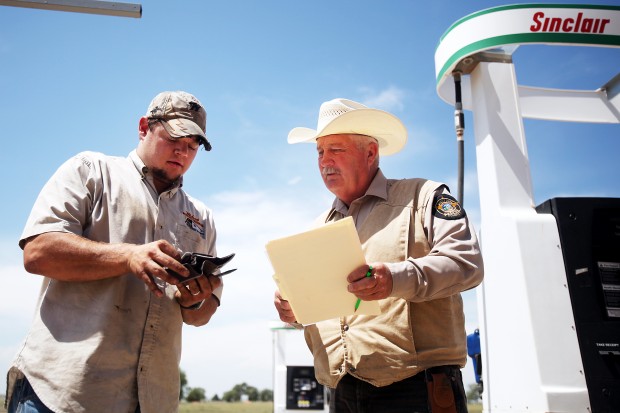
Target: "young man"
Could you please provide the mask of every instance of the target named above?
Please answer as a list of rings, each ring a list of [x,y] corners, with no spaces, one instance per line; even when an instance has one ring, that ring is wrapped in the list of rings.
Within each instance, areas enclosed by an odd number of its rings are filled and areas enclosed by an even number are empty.
[[[324,321],[305,327],[305,338],[313,355],[317,380],[331,389],[330,412],[372,413],[409,412],[434,412],[467,412],[460,369],[466,362],[466,339],[461,292],[474,287],[483,280],[483,264],[476,236],[464,211],[443,184],[423,179],[392,180],[385,177],[379,167],[379,156],[397,153],[406,144],[407,132],[401,121],[391,114],[345,99],[336,99],[321,104],[317,129],[295,128],[289,134],[288,143],[316,142],[319,170],[326,186],[336,197],[331,208],[319,218],[318,225],[348,216],[352,216],[368,263],[348,275],[348,290],[362,300],[378,300],[381,311],[379,316],[353,316]],[[274,303],[282,321],[294,323],[296,319],[289,303],[276,291]]]
[[[207,323],[218,307],[222,290],[222,281],[211,274],[185,283],[168,274],[169,269],[185,277],[190,273],[179,261],[182,251],[216,255],[216,233],[211,212],[203,203],[187,195],[182,188],[183,175],[190,167],[202,144],[209,151],[211,146],[206,136],[206,110],[194,96],[179,91],[161,93],[153,99],[145,116],[138,121],[138,147],[125,158],[90,152],[80,153],[63,164],[45,185],[35,203],[19,243],[24,252],[24,264],[28,272],[43,275],[43,285],[32,326],[8,374],[8,412],[172,412],[177,410],[179,395],[179,366],[182,323],[198,326]]]

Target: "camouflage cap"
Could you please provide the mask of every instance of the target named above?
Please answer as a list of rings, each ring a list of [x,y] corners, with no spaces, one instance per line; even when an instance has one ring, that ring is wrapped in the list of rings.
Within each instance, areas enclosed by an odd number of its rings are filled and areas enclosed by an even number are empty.
[[[172,138],[180,138],[188,136],[197,136],[207,151],[211,150],[211,146],[205,134],[206,128],[206,121],[207,115],[205,109],[196,97],[184,91],[166,91],[158,94],[151,102],[146,113],[146,117],[150,119],[159,119],[166,130]]]

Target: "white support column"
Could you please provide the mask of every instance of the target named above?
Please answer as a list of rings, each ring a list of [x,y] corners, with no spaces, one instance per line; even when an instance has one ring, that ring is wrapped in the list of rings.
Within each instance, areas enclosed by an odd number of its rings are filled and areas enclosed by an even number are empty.
[[[471,74],[471,87],[480,197],[481,213],[481,240],[485,266],[485,280],[478,295],[481,318],[481,338],[484,388],[483,399],[485,412],[584,412],[588,412],[589,402],[566,279],[557,225],[552,214],[538,214],[535,210],[527,149],[519,105],[518,88],[513,64],[509,63],[495,63],[481,62]]]
[[[306,346],[303,330],[294,328],[282,323],[276,322],[271,328],[273,336],[273,381],[274,413],[293,413],[303,410],[317,412],[329,412],[329,407],[326,396],[327,391],[323,395],[325,401],[323,410],[311,407],[295,410],[287,409],[287,380],[288,368],[292,366],[313,366],[313,360],[312,355]]]
[[[282,413],[286,411],[286,394],[287,390],[286,385],[287,370],[286,351],[286,341],[287,329],[273,329],[273,352],[274,360],[273,383],[274,405],[274,413]]]

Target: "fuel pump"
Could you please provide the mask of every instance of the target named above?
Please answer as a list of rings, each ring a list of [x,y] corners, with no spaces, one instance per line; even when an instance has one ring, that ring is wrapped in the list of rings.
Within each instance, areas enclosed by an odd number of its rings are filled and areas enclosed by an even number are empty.
[[[435,53],[437,92],[442,99],[455,106],[457,134],[459,140],[459,108],[472,111],[481,212],[480,235],[486,277],[477,291],[480,328],[480,354],[481,376],[484,380],[483,407],[484,412],[538,413],[557,412],[620,413],[620,198],[553,198],[536,207],[524,130],[523,118],[563,121],[620,124],[620,74],[594,90],[564,90],[519,85],[512,55],[518,48],[533,44],[620,48],[620,6],[534,3],[499,6],[474,13],[455,22],[441,38]]]

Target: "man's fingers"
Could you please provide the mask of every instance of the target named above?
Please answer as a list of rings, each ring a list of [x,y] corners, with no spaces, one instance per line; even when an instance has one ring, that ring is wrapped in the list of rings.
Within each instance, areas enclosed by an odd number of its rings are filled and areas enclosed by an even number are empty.
[[[176,259],[171,256],[166,254],[162,252],[160,252],[153,257],[154,261],[159,265],[161,269],[165,272],[166,269],[169,269],[184,277],[188,276],[190,274],[188,269]]]
[[[165,253],[166,256],[172,257],[176,261],[180,260],[181,256],[179,251],[171,244],[168,242],[164,240],[158,240],[160,241],[156,241],[156,243],[160,250]]]
[[[198,301],[202,299],[204,295],[210,295],[212,291],[204,291],[197,279],[196,279],[183,283],[177,285],[177,289],[182,298],[183,302]]]
[[[213,293],[213,291],[221,286],[222,282],[221,278],[214,276],[200,276],[187,281],[182,281],[176,284],[178,292],[176,293],[177,299],[181,305],[188,306],[195,303],[209,298]]]
[[[282,308],[277,308],[279,316],[281,320],[282,321],[291,323],[296,321],[296,318],[292,310],[286,310]]]
[[[203,276],[198,277],[190,282],[198,287],[201,292],[204,292],[209,295],[222,284],[222,280],[218,277],[209,275],[207,276],[203,275]]]
[[[348,291],[355,294],[361,293],[362,294],[367,294],[371,291],[376,289],[378,285],[378,280],[374,277],[365,277],[352,282],[348,286]]]
[[[189,272],[178,260],[180,256],[179,252],[167,241],[161,240],[143,245],[135,245],[129,255],[129,267],[132,272],[146,283],[150,290],[159,296],[163,295],[153,279],[156,278],[160,279],[170,284],[176,285],[180,282],[166,271],[169,269],[183,277],[189,276]]]
[[[149,275],[146,271],[142,271],[139,275],[138,273],[139,278],[143,280],[151,292],[152,292],[159,297],[163,297],[163,293],[156,283],[152,275]]]
[[[348,275],[347,280],[350,284],[368,277],[369,272],[373,272],[371,271],[369,266],[365,264],[365,265],[361,266],[357,268]]]
[[[359,267],[348,276],[348,291],[352,293],[359,298],[366,301],[383,299],[389,296],[392,292],[393,282],[391,273],[388,267],[381,262],[371,263],[372,271],[369,266],[365,266]],[[360,276],[362,270],[367,271],[365,276],[361,277]],[[366,276],[368,273],[371,276]]]
[[[169,275],[166,270],[170,270],[178,274],[183,277],[189,276],[190,272],[184,265],[180,263],[180,254],[178,250],[168,242],[163,240],[155,242],[157,249],[152,259],[160,266],[161,270],[155,270],[158,272],[157,276],[170,284],[177,284],[178,282],[175,277]]]
[[[218,277],[212,276],[200,276],[200,277],[184,282],[177,284],[177,292],[175,294],[180,304],[184,306],[188,306],[207,299],[212,295],[214,290],[222,284],[222,280]]]
[[[274,304],[281,320],[281,321],[285,322],[290,323],[296,322],[296,318],[291,307],[289,302],[283,299],[279,291],[280,290],[276,290],[274,297]]]

